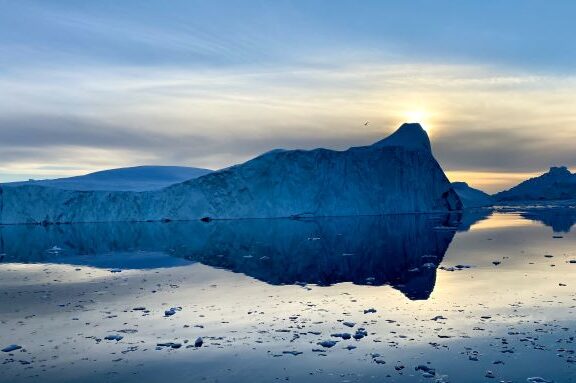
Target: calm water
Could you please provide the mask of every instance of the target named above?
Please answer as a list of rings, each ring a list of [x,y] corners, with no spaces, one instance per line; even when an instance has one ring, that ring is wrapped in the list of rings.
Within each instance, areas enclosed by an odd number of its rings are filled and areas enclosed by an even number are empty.
[[[177,223],[94,224],[0,227],[0,349],[14,344],[23,348],[0,354],[0,382],[123,382],[140,381],[232,382],[279,381],[314,382],[522,382],[533,381],[576,382],[576,234],[571,230],[576,222],[576,209],[508,209],[495,212],[484,210],[458,215],[412,215],[304,220],[254,220]],[[200,336],[203,342],[199,348],[193,344]]]

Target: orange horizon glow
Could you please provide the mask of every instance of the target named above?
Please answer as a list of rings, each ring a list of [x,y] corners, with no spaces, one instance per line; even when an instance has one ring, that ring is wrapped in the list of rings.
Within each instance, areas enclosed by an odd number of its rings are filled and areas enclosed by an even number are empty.
[[[544,173],[546,171],[538,172],[503,172],[481,171],[453,171],[447,170],[445,173],[451,182],[465,182],[469,184],[469,186],[476,188],[491,194],[508,189],[515,186],[521,182],[531,178],[536,177]]]

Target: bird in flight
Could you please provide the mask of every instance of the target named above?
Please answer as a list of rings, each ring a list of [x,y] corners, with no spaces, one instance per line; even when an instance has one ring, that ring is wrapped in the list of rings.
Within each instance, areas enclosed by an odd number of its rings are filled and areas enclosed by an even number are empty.
[[[364,124],[364,126],[368,126],[369,125],[369,121],[366,121]]]

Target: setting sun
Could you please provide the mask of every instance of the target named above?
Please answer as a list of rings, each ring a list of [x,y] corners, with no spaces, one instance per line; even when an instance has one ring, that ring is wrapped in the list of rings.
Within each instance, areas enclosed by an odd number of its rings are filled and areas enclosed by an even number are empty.
[[[421,125],[428,134],[430,134],[429,114],[425,111],[421,109],[414,109],[404,113],[404,117],[406,122],[413,123],[420,123]]]

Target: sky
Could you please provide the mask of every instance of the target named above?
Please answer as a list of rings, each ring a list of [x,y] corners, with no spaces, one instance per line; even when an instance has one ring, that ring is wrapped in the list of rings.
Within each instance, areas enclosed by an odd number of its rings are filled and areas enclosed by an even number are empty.
[[[434,154],[452,181],[466,181],[489,192],[499,191],[559,164],[576,169],[576,22],[576,2],[569,0],[506,0],[461,1],[437,0],[226,0],[117,1],[37,0],[0,0],[0,182],[76,175],[109,168],[139,165],[186,165],[216,169],[239,163],[273,148],[344,148],[376,142],[405,122],[422,122],[432,139]]]

